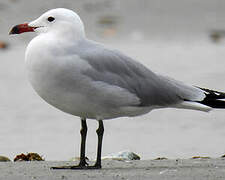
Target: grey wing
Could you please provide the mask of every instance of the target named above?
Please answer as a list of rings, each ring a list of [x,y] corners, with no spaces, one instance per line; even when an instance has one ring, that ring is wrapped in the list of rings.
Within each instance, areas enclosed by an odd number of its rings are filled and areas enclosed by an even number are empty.
[[[82,51],[78,52],[79,56],[90,64],[90,68],[82,72],[84,74],[90,78],[94,81],[99,82],[104,82],[104,83],[122,88],[138,97],[140,101],[136,106],[168,106],[176,104],[184,100],[189,100],[193,101],[203,99],[204,93],[196,87],[186,85],[180,82],[174,80],[154,73],[141,64],[119,52],[114,50],[107,49],[103,46],[99,44],[92,42],[86,42],[86,43],[83,49],[81,43],[79,46]]]

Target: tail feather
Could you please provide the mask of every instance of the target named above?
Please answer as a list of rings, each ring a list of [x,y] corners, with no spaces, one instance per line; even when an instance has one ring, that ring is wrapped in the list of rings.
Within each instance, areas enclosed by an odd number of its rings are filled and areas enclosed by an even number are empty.
[[[203,90],[206,96],[202,101],[199,101],[197,102],[207,106],[214,108],[225,108],[225,93],[216,91],[203,88],[198,88],[202,90]]]

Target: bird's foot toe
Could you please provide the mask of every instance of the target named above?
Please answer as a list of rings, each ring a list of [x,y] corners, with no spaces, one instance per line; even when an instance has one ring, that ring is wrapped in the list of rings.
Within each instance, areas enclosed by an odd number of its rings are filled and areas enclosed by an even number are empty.
[[[77,170],[94,169],[101,169],[101,165],[88,166],[79,165],[75,166],[66,166],[52,167],[50,168],[55,170],[58,169],[62,169],[60,170],[64,169]]]

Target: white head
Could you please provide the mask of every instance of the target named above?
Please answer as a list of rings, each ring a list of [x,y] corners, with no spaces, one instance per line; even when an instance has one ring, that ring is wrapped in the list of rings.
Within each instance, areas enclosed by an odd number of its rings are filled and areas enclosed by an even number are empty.
[[[10,34],[21,34],[19,33],[34,31],[40,33],[38,34],[46,33],[50,33],[54,32],[55,33],[59,36],[63,36],[63,35],[67,34],[67,37],[76,36],[76,38],[81,37],[79,38],[85,37],[84,25],[80,18],[76,13],[71,10],[63,8],[56,8],[58,9],[53,9],[48,11],[42,15],[37,19],[27,24],[21,24],[16,26],[11,30]]]

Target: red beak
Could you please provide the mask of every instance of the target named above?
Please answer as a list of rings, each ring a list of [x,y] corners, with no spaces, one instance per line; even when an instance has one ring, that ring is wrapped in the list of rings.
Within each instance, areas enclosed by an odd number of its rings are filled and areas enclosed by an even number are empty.
[[[25,24],[20,24],[13,27],[9,33],[10,35],[13,34],[20,34],[26,32],[34,32],[35,27],[32,27],[28,26],[28,23],[23,23]]]

